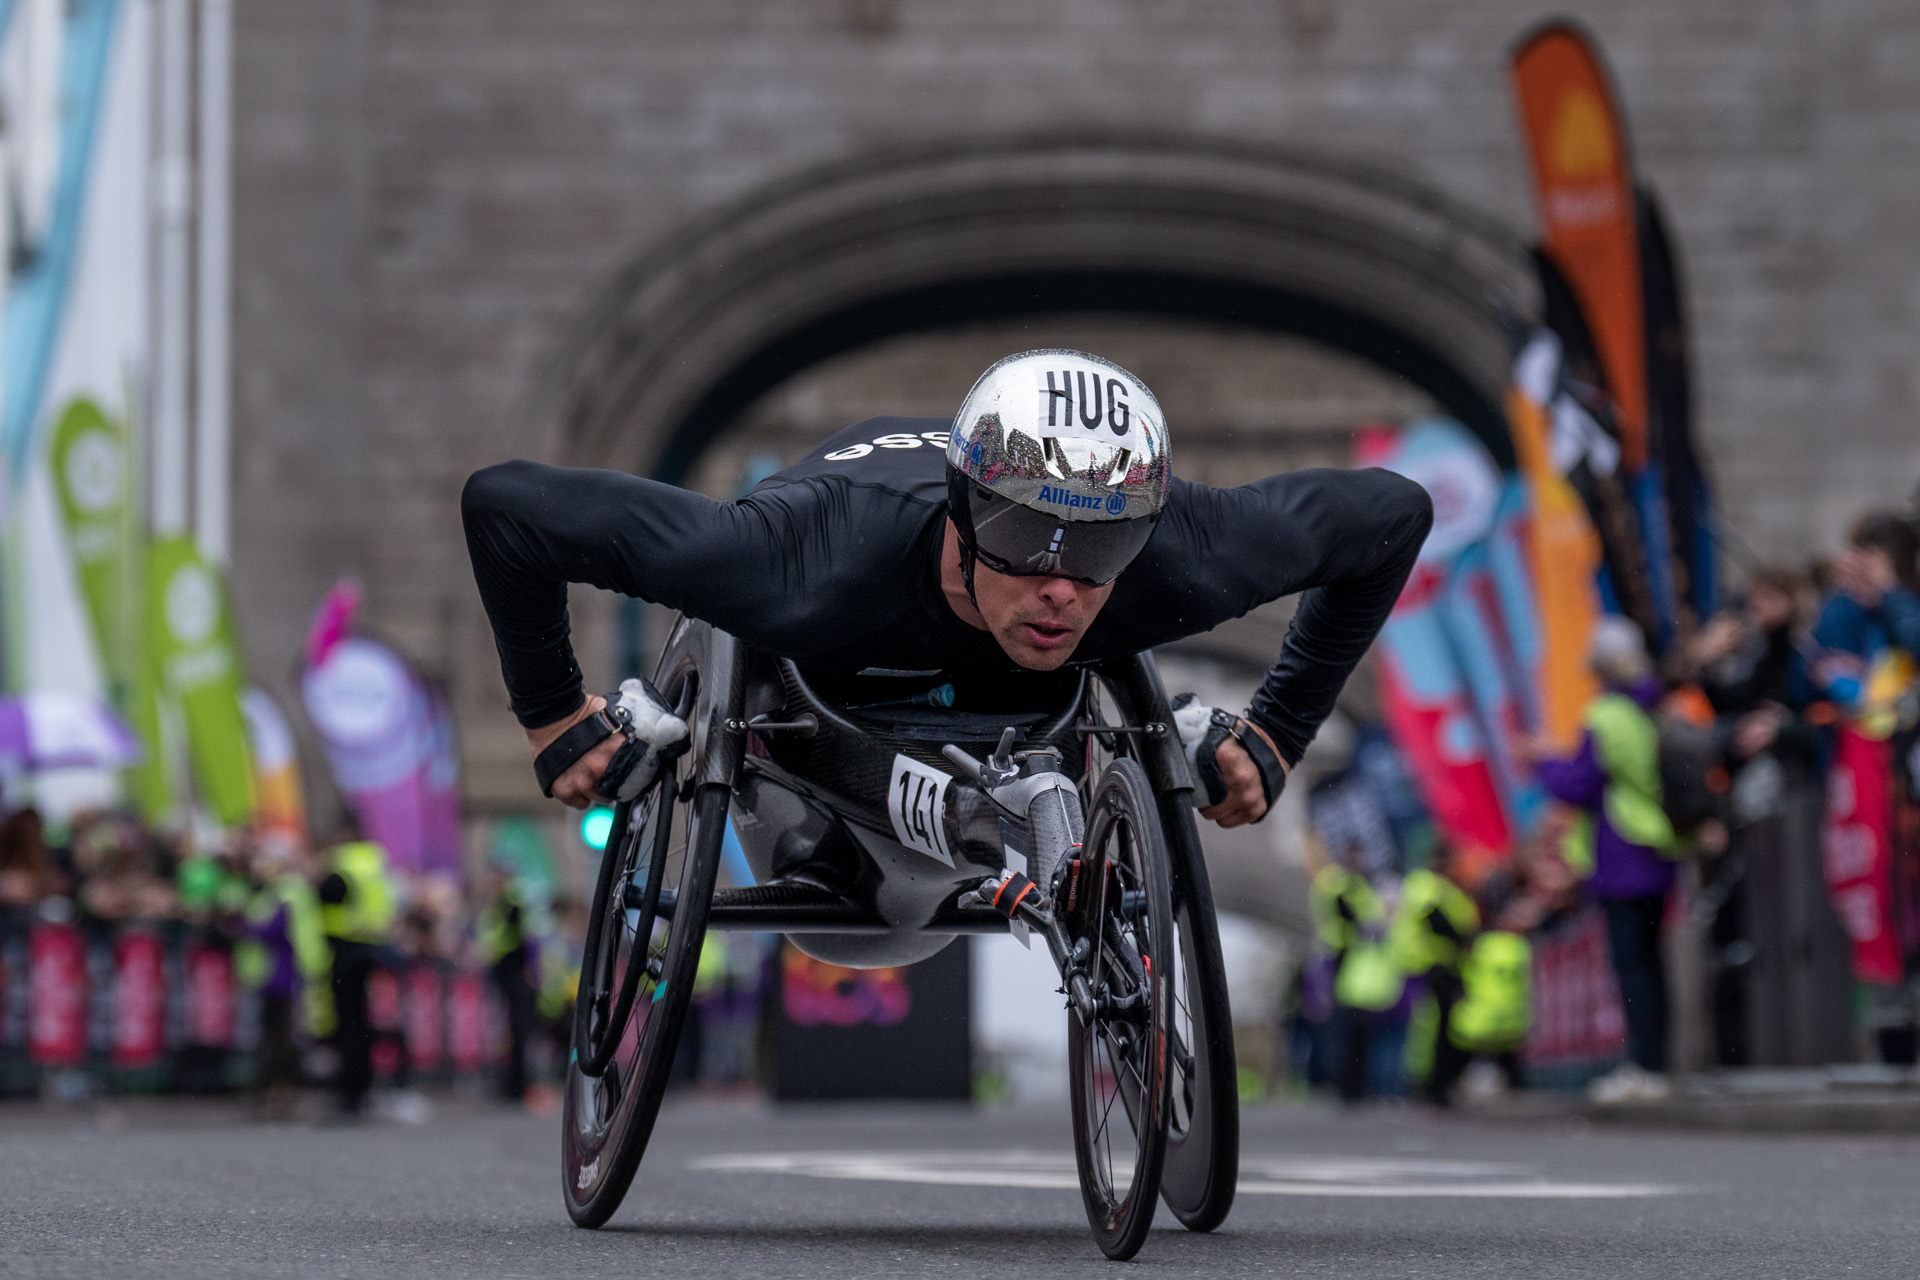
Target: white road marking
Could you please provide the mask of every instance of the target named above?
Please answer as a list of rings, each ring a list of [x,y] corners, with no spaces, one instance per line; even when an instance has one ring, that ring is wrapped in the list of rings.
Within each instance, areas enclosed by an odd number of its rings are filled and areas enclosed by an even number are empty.
[[[1480,1162],[1364,1157],[1250,1157],[1243,1159],[1239,1189],[1242,1194],[1325,1197],[1412,1198],[1599,1199],[1642,1198],[1683,1194],[1688,1188],[1663,1184],[1557,1181],[1543,1178],[1531,1166]],[[1022,1150],[1005,1151],[927,1152],[880,1151],[734,1154],[703,1157],[690,1162],[691,1169],[713,1172],[777,1174],[825,1179],[1039,1190],[1077,1190],[1079,1185],[1072,1155]]]

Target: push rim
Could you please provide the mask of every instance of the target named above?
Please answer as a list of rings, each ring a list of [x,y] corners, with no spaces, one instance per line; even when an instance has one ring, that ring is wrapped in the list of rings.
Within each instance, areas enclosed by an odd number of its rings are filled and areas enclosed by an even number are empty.
[[[617,1049],[643,981],[659,982],[665,961],[666,931],[659,928],[658,897],[667,884],[675,827],[681,827],[681,867],[690,819],[674,822],[682,792],[691,787],[675,767],[686,746],[663,761],[663,776],[637,801],[616,806],[612,831],[622,834],[603,857],[583,963],[580,998],[576,1000],[574,1034],[577,1062],[584,1077],[602,1076]],[[695,703],[698,673],[684,680],[675,713],[685,721]],[[641,938],[649,939],[644,963],[634,963],[634,945]],[[626,888],[635,883],[642,889],[637,909],[629,902]]]
[[[569,1215],[578,1226],[598,1227],[617,1209],[639,1165],[667,1083],[690,998],[724,831],[727,788],[700,784],[698,745],[675,762],[647,795],[618,815],[596,890],[578,1003],[588,1005],[582,1043],[607,1052],[604,1070],[589,1074],[578,1056],[570,1063],[563,1108],[563,1192]],[[698,634],[677,633],[655,681],[680,708],[697,707],[700,669]],[[635,906],[627,907],[627,886],[636,872],[645,875]],[[668,921],[658,909],[661,891],[674,890],[676,904]]]

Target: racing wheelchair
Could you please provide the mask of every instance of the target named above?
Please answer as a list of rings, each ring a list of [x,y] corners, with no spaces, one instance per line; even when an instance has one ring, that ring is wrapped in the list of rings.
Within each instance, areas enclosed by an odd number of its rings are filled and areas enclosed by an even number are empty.
[[[1093,1237],[1110,1258],[1130,1258],[1143,1244],[1160,1198],[1190,1230],[1211,1231],[1232,1208],[1238,1168],[1238,1114],[1232,1026],[1215,918],[1190,797],[1192,782],[1152,656],[1054,674],[1044,708],[994,716],[945,708],[936,673],[899,673],[902,696],[854,705],[811,682],[794,663],[759,652],[702,622],[683,618],[673,629],[653,682],[692,731],[649,790],[616,808],[589,916],[563,1111],[563,1191],[574,1223],[598,1228],[617,1210],[642,1160],[672,1068],[708,931],[780,932],[814,958],[849,967],[899,966],[932,955],[960,935],[1010,932],[1046,946],[1059,971],[1067,1005],[1071,1116],[1079,1181]],[[715,888],[728,815],[758,884]]]

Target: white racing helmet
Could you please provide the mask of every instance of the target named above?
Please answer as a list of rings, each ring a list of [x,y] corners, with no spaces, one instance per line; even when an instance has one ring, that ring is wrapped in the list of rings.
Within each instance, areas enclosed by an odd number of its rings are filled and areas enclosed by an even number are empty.
[[[950,509],[960,536],[969,591],[975,560],[1004,575],[1063,577],[1096,586],[1112,582],[1145,545],[1166,503],[1170,477],[1167,427],[1157,401],[1141,380],[1109,361],[1077,350],[1045,349],[1005,357],[980,376],[956,416],[947,451]]]

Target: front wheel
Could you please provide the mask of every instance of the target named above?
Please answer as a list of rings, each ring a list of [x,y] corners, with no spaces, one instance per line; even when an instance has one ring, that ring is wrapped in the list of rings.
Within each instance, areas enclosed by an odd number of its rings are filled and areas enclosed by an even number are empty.
[[[1110,764],[1089,805],[1081,867],[1068,903],[1061,904],[1066,934],[1095,998],[1091,1017],[1069,1012],[1070,1099],[1078,1171],[1085,1206],[1095,1239],[1107,1257],[1130,1259],[1144,1243],[1158,1203],[1169,1119],[1176,940],[1166,848],[1150,784],[1141,766],[1128,758]]]
[[[574,1041],[563,1107],[563,1192],[568,1215],[580,1227],[598,1228],[617,1210],[639,1166],[667,1086],[693,988],[724,837],[729,795],[725,785],[701,782],[698,743],[633,804],[620,806],[597,880],[578,989]],[[696,634],[683,625],[670,644],[655,682],[689,719],[701,693],[704,627]]]

